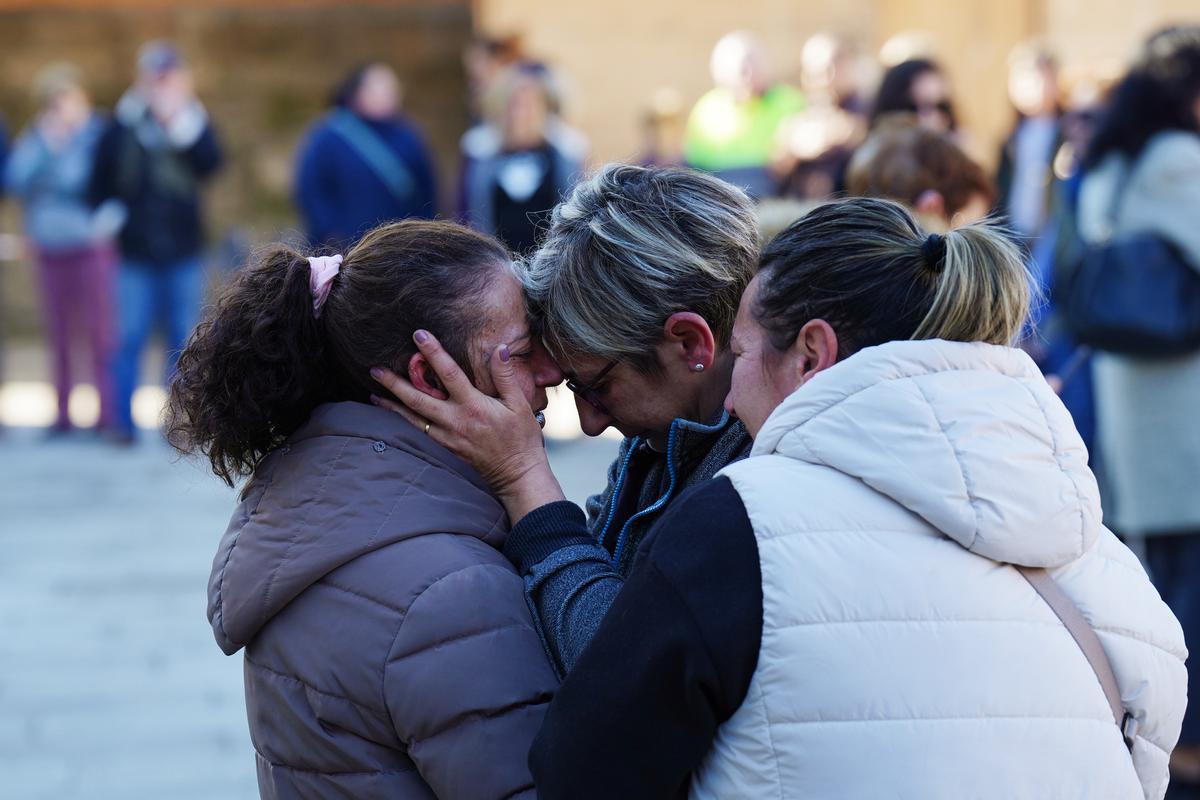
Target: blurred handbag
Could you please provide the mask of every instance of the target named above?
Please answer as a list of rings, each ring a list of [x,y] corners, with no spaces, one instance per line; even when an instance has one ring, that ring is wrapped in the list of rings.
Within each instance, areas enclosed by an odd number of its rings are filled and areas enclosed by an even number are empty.
[[[1200,350],[1200,271],[1192,267],[1176,244],[1151,232],[1117,234],[1097,243],[1079,243],[1074,256],[1069,258],[1066,278],[1060,286],[1060,301],[1067,324],[1078,342],[1102,351],[1147,358],[1181,356]],[[1110,229],[1114,229],[1126,187],[1134,169],[1128,169],[1115,194],[1110,213]]]

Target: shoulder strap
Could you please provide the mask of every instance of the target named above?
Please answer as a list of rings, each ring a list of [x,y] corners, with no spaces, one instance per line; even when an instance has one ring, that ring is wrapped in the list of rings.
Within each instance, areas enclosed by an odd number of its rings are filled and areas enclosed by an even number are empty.
[[[1030,583],[1068,630],[1084,655],[1099,681],[1116,723],[1127,745],[1131,750],[1138,722],[1124,708],[1118,684],[1109,659],[1095,631],[1074,602],[1068,597],[1045,569],[1025,567],[1014,565],[1017,570]]]
[[[344,109],[338,109],[332,113],[329,124],[331,129],[347,142],[385,185],[395,198],[402,201],[411,197],[415,189],[416,181],[410,169],[383,139],[376,132],[353,113]]]

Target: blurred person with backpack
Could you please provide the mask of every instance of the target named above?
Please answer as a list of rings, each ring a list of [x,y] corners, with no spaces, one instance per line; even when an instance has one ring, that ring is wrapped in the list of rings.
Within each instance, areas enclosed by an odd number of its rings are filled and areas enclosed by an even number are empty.
[[[311,246],[345,250],[364,233],[381,223],[408,218],[434,218],[437,208],[435,171],[430,153],[419,131],[401,112],[401,86],[394,70],[384,63],[372,62],[355,67],[339,86],[332,97],[332,110],[309,131],[298,156],[295,196]]]
[[[204,105],[196,96],[192,74],[177,49],[165,40],[147,43],[138,54],[136,83],[119,100],[113,117],[98,144],[88,198],[94,206],[115,209],[122,219],[118,238],[121,259],[117,277],[118,336],[114,367],[115,406],[114,440],[127,445],[135,440],[132,403],[144,348],[153,328],[162,323],[166,342],[166,374],[169,379],[182,346],[198,320],[206,286],[201,255],[204,247],[202,188],[222,164],[222,150]]]
[[[1127,254],[1130,293],[1096,312],[1123,323],[1165,317],[1165,309],[1145,305],[1157,288],[1145,284],[1152,265],[1194,287],[1200,268],[1200,25],[1169,28],[1149,38],[1130,70],[1116,88],[1087,153],[1078,209],[1079,230],[1086,244],[1111,248],[1096,255],[1122,256],[1113,246],[1137,247]],[[1181,622],[1190,642],[1200,640],[1200,441],[1200,351],[1190,342],[1162,342],[1171,352],[1144,352],[1145,342],[1132,340],[1110,343],[1093,359],[1099,439],[1112,492],[1111,526],[1144,545],[1144,555],[1152,577]],[[1172,765],[1177,783],[1200,787],[1200,709],[1189,708]],[[1112,259],[1103,266],[1114,276],[1123,264]],[[1189,661],[1189,674],[1194,683],[1198,673]],[[1200,319],[1179,321],[1194,327]],[[1164,297],[1167,304],[1182,298]]]
[[[44,68],[37,76],[33,90],[40,113],[17,140],[5,170],[5,187],[24,207],[24,227],[37,264],[57,402],[57,413],[51,434],[70,432],[69,400],[74,381],[72,366],[75,339],[85,342],[99,402],[98,431],[112,427],[115,413],[111,371],[115,337],[114,301],[116,261],[111,214],[91,208],[87,195],[97,146],[107,124],[103,117],[94,111],[77,68],[61,62]]]

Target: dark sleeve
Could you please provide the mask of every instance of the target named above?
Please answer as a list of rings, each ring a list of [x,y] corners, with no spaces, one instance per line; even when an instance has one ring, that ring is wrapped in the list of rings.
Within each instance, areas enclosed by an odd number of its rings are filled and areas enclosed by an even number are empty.
[[[200,137],[183,153],[197,177],[203,179],[208,177],[218,170],[223,160],[223,152],[218,138],[212,123],[207,123]]]
[[[90,205],[96,207],[117,194],[116,180],[117,156],[121,127],[111,119],[97,142],[87,196]]]
[[[697,485],[679,497],[649,533],[633,569],[602,623],[553,701],[531,751],[530,764],[540,798],[666,798],[686,795],[690,776],[708,752],[719,726],[742,704],[757,662],[762,630],[762,588],[756,541],[740,497],[725,477]]]
[[[568,673],[595,632],[623,584],[623,580],[605,549],[597,543],[589,532],[582,511],[573,503],[561,501],[537,508],[515,524],[504,546],[504,552],[524,579],[527,598],[544,645],[559,677]]]

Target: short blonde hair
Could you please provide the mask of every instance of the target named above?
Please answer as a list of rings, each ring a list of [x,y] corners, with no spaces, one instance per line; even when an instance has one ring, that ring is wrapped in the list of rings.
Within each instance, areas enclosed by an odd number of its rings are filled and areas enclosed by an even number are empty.
[[[754,273],[759,243],[753,204],[743,191],[706,173],[682,168],[660,168],[610,164],[576,186],[568,198],[554,209],[544,243],[521,268],[527,295],[548,347],[558,355],[583,354],[628,361],[645,372],[657,368],[654,347],[661,341],[663,324],[673,312],[693,311],[705,319],[722,347],[728,343],[741,294]]]

